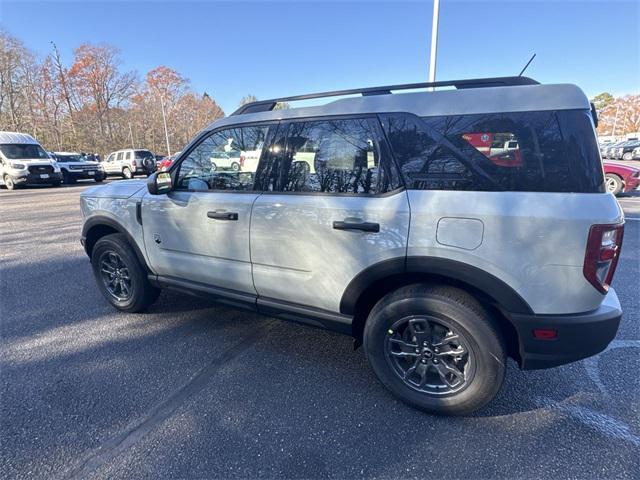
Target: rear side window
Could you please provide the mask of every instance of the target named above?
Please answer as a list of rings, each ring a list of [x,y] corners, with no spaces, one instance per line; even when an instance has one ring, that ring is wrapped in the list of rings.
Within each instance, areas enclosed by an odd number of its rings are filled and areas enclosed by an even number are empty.
[[[381,117],[408,188],[433,190],[507,191],[584,192],[604,192],[601,162],[591,119],[587,111],[540,112],[504,113],[420,118],[409,114],[394,114]]]
[[[267,160],[261,167],[257,189],[265,191],[334,193],[339,194],[377,194],[395,189],[399,184],[389,155],[381,141],[381,133],[379,125],[375,119],[364,118],[314,121],[301,121],[281,124]]]

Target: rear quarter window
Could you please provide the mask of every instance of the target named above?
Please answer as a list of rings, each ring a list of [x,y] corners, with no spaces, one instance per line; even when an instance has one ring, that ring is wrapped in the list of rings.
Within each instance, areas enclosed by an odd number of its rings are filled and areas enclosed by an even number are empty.
[[[431,117],[422,118],[409,114],[391,114],[380,117],[408,188],[432,190],[579,192],[604,192],[604,183],[601,160],[589,111],[532,112],[502,113]]]

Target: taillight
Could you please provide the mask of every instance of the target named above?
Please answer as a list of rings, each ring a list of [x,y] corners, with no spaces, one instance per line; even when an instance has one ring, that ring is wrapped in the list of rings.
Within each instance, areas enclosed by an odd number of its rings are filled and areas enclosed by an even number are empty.
[[[606,293],[612,280],[618,261],[622,244],[624,228],[624,224],[619,224],[615,225],[594,225],[590,228],[583,269],[583,273],[585,277],[596,289],[602,293]]]
[[[245,154],[241,154],[240,157],[240,166],[243,167],[244,167],[245,159]]]

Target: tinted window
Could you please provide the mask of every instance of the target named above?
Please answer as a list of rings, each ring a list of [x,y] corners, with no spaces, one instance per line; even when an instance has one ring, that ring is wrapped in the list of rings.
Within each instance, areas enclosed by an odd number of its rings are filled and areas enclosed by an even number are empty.
[[[407,187],[416,189],[506,191],[597,192],[603,189],[602,171],[594,130],[588,112],[535,112],[488,114],[421,118],[406,114],[383,116],[383,124],[387,130],[389,141],[400,165]]]
[[[123,152],[118,152],[120,153],[117,153],[116,161],[121,161],[123,158]]]
[[[129,151],[126,152],[126,156],[125,158],[126,160],[130,160],[131,158],[131,152]]]
[[[136,150],[135,153],[135,158],[137,159],[141,159],[154,158],[154,156],[150,151],[146,150]]]
[[[394,176],[388,157],[381,152],[379,128],[373,119],[355,119],[297,122],[286,123],[279,127],[275,142],[271,147],[269,159],[260,173],[260,189],[265,191],[370,194],[385,192],[397,187],[397,181]]]
[[[251,126],[218,131],[204,138],[189,154],[180,164],[177,179],[177,188],[191,190],[253,190],[255,174],[268,130],[268,126]]]

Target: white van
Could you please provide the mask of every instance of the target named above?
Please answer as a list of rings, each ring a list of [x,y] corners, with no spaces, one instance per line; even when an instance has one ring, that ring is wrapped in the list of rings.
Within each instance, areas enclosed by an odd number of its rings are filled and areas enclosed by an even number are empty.
[[[4,185],[9,191],[24,185],[33,184],[48,184],[54,186],[59,186],[62,180],[61,171],[58,165],[32,136],[22,133],[0,131],[0,185]]]

